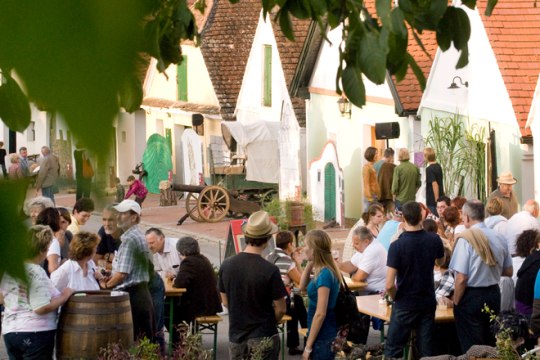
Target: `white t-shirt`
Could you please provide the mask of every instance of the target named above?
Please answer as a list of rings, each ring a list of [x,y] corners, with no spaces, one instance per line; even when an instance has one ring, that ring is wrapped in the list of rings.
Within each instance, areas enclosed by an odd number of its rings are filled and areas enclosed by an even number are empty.
[[[54,237],[52,240],[47,253],[47,257],[51,255],[58,255],[58,264],[60,264],[61,260],[61,250],[60,245],[58,240]]]
[[[2,324],[2,334],[17,332],[35,332],[55,330],[57,326],[57,319],[58,313],[56,310],[43,315],[38,315],[33,311],[50,303],[52,299],[60,296],[60,293],[55,287],[51,280],[47,276],[45,270],[40,266],[35,264],[25,263],[25,269],[30,285],[30,287],[6,274],[5,273],[0,284],[0,289],[4,298],[4,318]]]
[[[86,278],[83,274],[83,271],[78,262],[70,259],[63,264],[55,271],[51,275],[51,279],[57,289],[60,291],[67,287],[74,289],[76,291],[84,291],[99,290],[99,285],[95,277],[95,270],[96,266],[93,260],[89,260],[87,263],[88,269]]]
[[[387,253],[383,246],[378,241],[373,241],[364,251],[359,258],[358,262],[353,264],[368,274],[366,281],[368,284],[366,291],[382,291],[385,289],[387,266],[386,268]]]
[[[178,239],[174,238],[170,238],[166,237],[164,243],[164,248],[162,253],[157,253],[153,254],[153,262],[155,271],[157,271],[160,276],[164,276],[164,272],[170,272],[176,275],[178,273],[180,261],[179,255],[176,249],[176,244]]]

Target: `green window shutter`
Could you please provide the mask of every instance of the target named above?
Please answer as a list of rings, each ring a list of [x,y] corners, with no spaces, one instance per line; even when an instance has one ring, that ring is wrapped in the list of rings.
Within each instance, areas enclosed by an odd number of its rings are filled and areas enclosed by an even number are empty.
[[[336,220],[336,182],[335,180],[336,176],[335,169],[332,163],[328,163],[325,167],[324,176],[324,204],[325,202],[324,211],[324,221]]]
[[[186,55],[182,55],[182,63],[177,65],[177,73],[178,95],[178,100],[183,101],[188,101],[188,91],[187,70],[187,66],[188,60]]]
[[[264,75],[263,82],[263,106],[272,106],[272,45],[264,45],[264,62],[263,77]]]
[[[170,128],[166,128],[165,131],[165,135],[166,141],[169,147],[169,149],[172,155],[172,149],[173,151],[172,144],[172,129]]]

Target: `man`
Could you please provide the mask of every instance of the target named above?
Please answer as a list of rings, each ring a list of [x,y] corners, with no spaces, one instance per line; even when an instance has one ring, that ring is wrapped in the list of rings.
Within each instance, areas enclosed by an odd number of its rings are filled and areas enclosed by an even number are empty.
[[[87,163],[90,167],[91,165],[88,160],[88,156],[85,149],[81,148],[79,143],[73,153],[74,157],[75,165],[76,191],[76,200],[77,200],[83,197],[90,197],[91,190],[92,176],[84,176],[85,174],[83,170],[84,162],[89,162]]]
[[[51,154],[50,148],[44,145],[41,150],[43,157],[38,175],[36,181],[35,185],[36,189],[36,196],[39,195],[39,191],[41,190],[42,196],[50,198],[54,202],[54,195],[58,190],[56,183],[58,179],[60,171],[60,166],[58,158],[53,154]]]
[[[501,215],[508,219],[510,219],[517,211],[518,206],[517,199],[512,189],[513,185],[517,183],[517,181],[509,170],[500,174],[497,179],[498,185],[498,189],[493,191],[489,196],[487,200],[488,201],[495,197],[501,199],[503,203],[503,210]]]
[[[80,227],[86,224],[89,219],[91,215],[92,211],[94,211],[94,203],[92,199],[86,198],[82,198],[77,200],[74,206],[72,211],[71,222],[67,229],[74,235],[80,232]]]
[[[277,226],[271,222],[268,214],[264,211],[259,211],[252,214],[242,228],[245,238],[246,246],[243,252],[225,260],[220,268],[219,277],[219,287],[223,305],[229,309],[229,344],[230,358],[233,360],[249,358],[253,348],[257,346],[266,338],[271,338],[272,345],[263,355],[263,359],[278,360],[280,349],[280,342],[276,325],[286,312],[286,304],[285,300],[287,293],[283,284],[278,267],[265,260],[261,255],[272,235],[278,231]]]
[[[433,214],[436,214],[439,219],[443,219],[443,214],[446,209],[447,208],[451,206],[451,200],[449,197],[445,196],[440,196],[442,197],[437,198],[436,211],[437,212]]]
[[[173,279],[177,275],[180,263],[180,259],[177,251],[176,250],[176,244],[179,239],[173,238],[165,237],[162,231],[158,228],[152,227],[146,231],[145,236],[148,246],[153,255],[153,260],[154,268],[163,279]]]
[[[450,265],[455,274],[454,295],[454,316],[459,340],[462,352],[467,352],[472,345],[495,345],[495,340],[490,331],[490,317],[483,310],[486,305],[496,313],[500,312],[501,294],[498,286],[501,275],[511,277],[513,272],[511,259],[506,241],[501,235],[485,226],[483,222],[485,214],[484,204],[477,200],[468,200],[462,208],[462,220],[467,230],[461,233],[456,241]]]
[[[386,268],[387,252],[383,246],[373,238],[371,231],[364,226],[360,226],[353,230],[353,248],[357,251],[350,260],[339,264],[340,270],[345,272],[351,274],[351,279],[355,281],[365,281],[368,285],[365,290],[365,294],[382,292],[385,288],[387,266]]]
[[[409,201],[414,201],[416,197],[416,193],[421,185],[421,178],[419,169],[413,164],[409,162],[409,151],[405,148],[401,148],[399,151],[398,159],[401,163],[394,170],[391,190],[393,195],[393,199],[396,203],[396,206],[401,205]]]
[[[396,241],[390,245],[387,262],[386,291],[394,300],[387,339],[384,354],[386,358],[403,358],[403,349],[407,342],[413,329],[415,329],[419,352],[419,357],[432,356],[432,335],[434,328],[434,321],[436,306],[433,278],[433,269],[436,259],[444,259],[444,250],[442,242],[438,235],[429,233],[422,229],[422,218],[420,204],[411,201],[403,204],[403,213],[405,230]]]
[[[148,286],[152,269],[150,252],[148,248],[143,234],[138,226],[140,219],[141,207],[134,200],[125,200],[114,207],[118,213],[118,227],[124,231],[121,237],[122,242],[113,261],[112,276],[100,280],[100,286],[104,289],[111,289],[129,292],[135,339],[144,336],[154,342],[155,330],[153,305]]]
[[[381,204],[383,205],[387,214],[393,210],[393,205],[392,186],[393,176],[394,170],[396,166],[394,163],[394,150],[391,148],[389,148],[384,151],[384,156],[379,170],[377,170],[377,176],[381,194],[380,199]]]
[[[21,147],[19,150],[20,163],[20,167],[24,176],[26,177],[30,175],[29,168],[28,156],[28,152],[26,147]]]
[[[540,224],[538,220],[539,212],[539,203],[532,199],[528,199],[523,207],[523,210],[513,215],[506,223],[505,236],[508,243],[508,248],[512,257],[516,256],[516,239],[524,230],[540,230]]]
[[[107,205],[102,212],[102,225],[98,231],[101,240],[98,245],[94,259],[97,264],[97,260],[105,260],[107,263],[107,267],[111,266],[116,252],[121,244],[120,238],[122,234],[122,230],[117,225],[117,220],[118,214],[113,205]]]
[[[427,162],[426,173],[426,204],[427,206],[433,214],[436,214],[437,206],[436,207],[437,201],[441,196],[444,196],[443,177],[442,169],[440,165],[436,162],[436,158],[435,151],[429,147],[424,149],[424,157]]]

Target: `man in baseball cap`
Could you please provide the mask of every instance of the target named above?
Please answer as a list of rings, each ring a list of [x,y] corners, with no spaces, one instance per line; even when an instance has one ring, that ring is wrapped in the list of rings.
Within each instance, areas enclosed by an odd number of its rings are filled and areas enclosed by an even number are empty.
[[[239,359],[248,358],[251,351],[256,346],[265,338],[270,338],[272,342],[272,348],[268,351],[268,355],[265,359],[279,359],[280,343],[276,325],[286,312],[286,304],[285,300],[287,293],[283,284],[278,267],[264,259],[261,255],[272,235],[278,231],[278,227],[271,221],[267,212],[259,211],[252,214],[242,228],[244,234],[246,246],[242,252],[225,260],[220,268],[219,279],[219,289],[221,294],[222,302],[229,310],[229,345],[231,359]]]
[[[518,203],[515,195],[513,192],[513,185],[517,183],[517,181],[509,170],[505,172],[501,173],[497,179],[498,185],[498,189],[494,190],[490,195],[487,200],[487,202],[494,198],[499,198],[502,202],[503,207],[501,215],[508,219],[514,215],[517,211],[518,207]]]
[[[153,341],[155,340],[155,323],[153,305],[148,285],[150,279],[151,255],[144,235],[138,226],[140,220],[141,206],[133,200],[124,200],[113,208],[119,213],[117,226],[125,232],[121,235],[121,244],[113,261],[112,276],[100,280],[100,287],[104,289],[112,289],[129,292],[135,339],[144,336]]]

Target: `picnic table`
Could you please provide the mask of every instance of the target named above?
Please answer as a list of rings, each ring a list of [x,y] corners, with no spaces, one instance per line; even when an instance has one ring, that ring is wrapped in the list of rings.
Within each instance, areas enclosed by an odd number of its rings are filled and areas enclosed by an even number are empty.
[[[165,287],[165,296],[169,303],[169,328],[168,326],[169,334],[169,342],[168,347],[169,355],[172,351],[174,326],[174,299],[182,296],[187,290],[186,288],[177,288],[173,287],[173,283],[172,279],[167,279],[164,281]]]

